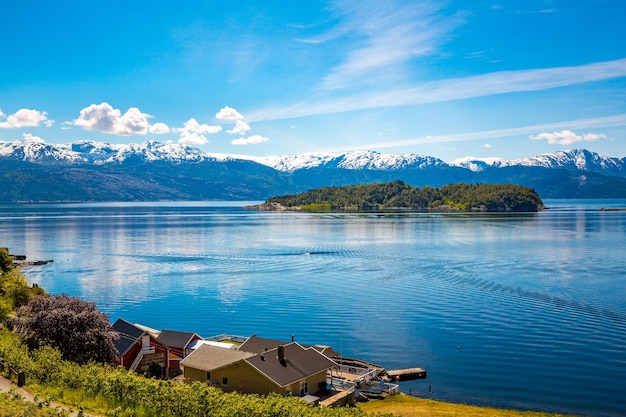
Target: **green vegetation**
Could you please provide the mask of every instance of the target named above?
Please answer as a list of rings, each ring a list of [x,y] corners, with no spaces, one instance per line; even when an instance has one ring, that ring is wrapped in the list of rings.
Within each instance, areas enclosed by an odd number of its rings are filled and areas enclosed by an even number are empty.
[[[440,402],[427,399],[422,399],[404,395],[395,395],[387,398],[381,401],[373,401],[359,405],[359,408],[368,414],[378,415],[378,413],[391,413],[398,416],[407,417],[566,417],[562,414],[558,414],[539,412],[511,410],[497,409],[489,407],[480,407],[462,404],[456,404]]]
[[[0,393],[0,417],[14,417],[18,416],[41,417],[64,417],[69,415],[68,412],[47,407],[39,406],[39,403],[37,403],[23,399],[19,394],[13,393]]]
[[[21,271],[13,267],[13,260],[10,256],[7,248],[0,248],[0,323],[4,322],[10,314],[14,313],[16,309],[27,304],[29,302],[32,295],[44,292],[39,287],[29,288],[26,280]]]
[[[305,210],[316,211],[337,210],[359,210],[368,211],[402,209],[412,209],[416,210],[437,209],[476,211],[520,212],[536,211],[544,205],[534,189],[522,186],[509,184],[451,184],[440,188],[426,187],[418,188],[405,184],[402,180],[393,182],[337,187],[326,187],[312,190],[299,194],[271,198],[266,203],[278,203],[284,206],[293,208],[298,207]]]

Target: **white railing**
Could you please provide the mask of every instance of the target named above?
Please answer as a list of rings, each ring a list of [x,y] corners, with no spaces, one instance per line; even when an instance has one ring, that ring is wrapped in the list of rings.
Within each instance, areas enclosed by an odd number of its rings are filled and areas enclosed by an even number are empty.
[[[155,347],[153,346],[146,346],[148,347],[143,347],[141,351],[140,351],[129,369],[135,371],[141,362],[144,356],[145,355],[150,354],[154,354],[155,352]]]
[[[366,381],[370,381],[378,376],[379,370],[374,368],[365,368],[356,366],[344,365],[339,365],[338,369],[340,372],[358,376],[353,380],[356,382]]]
[[[133,371],[136,371],[137,366],[141,363],[141,359],[142,360],[144,355],[143,352],[140,352],[135,359],[131,365],[129,369]]]
[[[356,381],[354,382],[369,381],[370,381],[376,377],[378,373],[378,370],[374,369],[370,369],[368,370],[358,378],[354,380]]]
[[[340,378],[330,377],[328,378],[327,379],[327,383],[337,389],[337,388],[342,390],[345,391],[354,391],[356,388],[356,384],[353,382],[342,379]]]

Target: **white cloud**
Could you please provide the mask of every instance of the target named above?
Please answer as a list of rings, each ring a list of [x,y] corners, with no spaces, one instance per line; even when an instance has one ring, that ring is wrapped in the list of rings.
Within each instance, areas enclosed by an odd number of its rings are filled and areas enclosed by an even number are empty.
[[[6,116],[6,121],[0,121],[0,128],[11,128],[34,127],[38,126],[40,123],[44,123],[48,128],[55,122],[47,118],[47,113],[31,109],[21,109],[7,117],[0,109],[0,119],[5,118]]]
[[[583,140],[590,142],[592,142],[601,139],[605,139],[608,137],[604,134],[588,133],[587,134],[583,134]]]
[[[530,135],[531,140],[546,140],[548,144],[571,145],[578,142],[585,141],[592,142],[601,139],[606,139],[606,135],[602,134],[590,133],[580,135],[570,130],[563,130],[559,132],[545,133],[541,133],[537,135]]]
[[[241,120],[237,120],[236,123],[235,127],[233,129],[227,130],[227,133],[232,134],[238,134],[242,135],[251,130],[250,126],[245,122]]]
[[[166,134],[170,132],[170,128],[164,123],[159,123],[156,123],[149,126],[149,132],[153,134]]]
[[[246,138],[241,138],[233,140],[230,142],[234,145],[254,145],[269,141],[269,138],[261,136],[262,135],[253,135]]]
[[[215,117],[220,120],[229,120],[231,121],[243,119],[243,115],[233,108],[232,108],[228,106],[223,107],[218,113],[216,113]]]
[[[341,152],[359,150],[381,149],[404,146],[411,146],[438,143],[493,139],[512,137],[520,135],[530,135],[534,132],[545,130],[557,129],[566,127],[570,129],[582,129],[618,127],[626,126],[626,113],[612,116],[573,120],[519,127],[481,131],[459,133],[453,134],[433,136],[430,135],[422,137],[401,140],[372,143],[363,143],[356,146],[352,145],[349,147],[340,147],[328,150],[334,152]]]
[[[98,105],[93,104],[88,107],[81,110],[79,118],[68,123],[73,125],[82,127],[87,130],[126,136],[129,135],[145,135],[148,131],[149,124],[147,120],[153,116],[141,112],[138,108],[133,107],[128,109],[122,116],[120,109],[114,109],[109,103],[104,102]]]
[[[578,66],[496,72],[461,78],[446,79],[419,84],[407,88],[391,89],[384,91],[368,91],[347,95],[340,98],[332,98],[325,96],[318,99],[279,108],[262,109],[247,117],[250,121],[277,120],[324,114],[330,114],[364,109],[424,104],[529,91],[538,91],[567,86],[622,77],[626,76],[626,59],[621,59]]]
[[[492,148],[492,145],[489,143],[485,143],[483,146],[483,148],[490,149]]]
[[[39,137],[28,133],[23,133],[23,138],[24,142],[31,143],[45,143],[45,141]]]
[[[322,90],[332,90],[350,88],[365,84],[378,85],[387,81],[395,81],[406,78],[409,74],[406,64],[418,57],[430,55],[436,52],[448,32],[460,22],[459,17],[446,17],[442,11],[442,7],[434,2],[414,2],[346,0],[334,3],[333,10],[341,22],[340,26],[331,29],[331,35],[344,38],[347,49],[340,54],[346,57],[344,61],[334,68],[324,77]]]
[[[184,127],[175,129],[175,131],[180,133],[179,143],[198,145],[203,145],[208,143],[208,138],[204,135],[219,133],[222,129],[222,127],[218,125],[214,125],[200,124],[195,118],[191,118],[186,122],[184,123]]]

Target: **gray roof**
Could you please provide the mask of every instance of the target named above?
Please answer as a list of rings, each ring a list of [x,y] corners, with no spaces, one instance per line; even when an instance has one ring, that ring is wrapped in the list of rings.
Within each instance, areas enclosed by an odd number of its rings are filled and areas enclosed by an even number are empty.
[[[307,377],[329,369],[336,365],[336,363],[312,347],[306,348],[293,341],[292,343],[284,345],[284,361],[279,360],[278,355],[278,348],[269,349],[261,354],[255,355],[246,359],[248,363],[277,384],[282,387],[290,385]]]
[[[169,347],[180,348],[185,348],[195,335],[200,338],[200,336],[195,333],[191,332],[186,332],[170,330],[162,330],[157,339],[158,340],[165,345]]]
[[[255,353],[260,353],[266,350],[274,349],[281,345],[285,345],[288,343],[281,341],[275,340],[262,338],[255,336],[250,336],[243,344],[238,347],[238,350]]]
[[[141,329],[123,319],[119,318],[112,326],[114,330],[118,332],[120,336],[118,340],[115,342],[115,346],[120,355],[124,355],[129,348],[144,334],[144,330]]]
[[[209,345],[203,344],[181,361],[181,366],[208,371],[212,371],[241,361],[250,357],[255,356],[255,354],[232,349],[228,349]]]
[[[282,345],[287,345],[289,342],[275,340],[258,337],[253,335],[248,338],[243,344],[238,347],[239,350],[256,353],[261,353],[266,350],[274,349]],[[304,348],[312,347],[329,358],[340,356],[339,352],[337,352],[329,346],[321,345],[315,345],[311,346],[306,344],[301,344]]]

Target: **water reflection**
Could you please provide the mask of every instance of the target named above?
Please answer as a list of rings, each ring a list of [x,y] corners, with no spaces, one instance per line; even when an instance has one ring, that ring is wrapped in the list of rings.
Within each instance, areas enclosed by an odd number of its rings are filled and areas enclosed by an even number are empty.
[[[155,205],[37,206],[24,210],[0,210],[0,233],[14,252],[25,253],[32,259],[55,259],[54,264],[28,269],[28,277],[50,291],[72,293],[97,302],[113,319],[120,317],[154,327],[194,331],[207,336],[218,333],[252,334],[288,340],[293,333],[301,343],[328,343],[348,356],[363,357],[390,367],[423,366],[429,370],[429,380],[403,384],[404,389],[441,399],[599,415],[624,415],[622,400],[626,388],[621,371],[624,366],[626,331],[626,260],[622,254],[626,239],[626,212],[599,212],[594,206],[562,204],[540,213],[519,215],[434,213],[373,215],[247,212],[235,207]],[[586,392],[584,403],[580,398],[580,386],[611,386],[610,390]],[[584,362],[585,373],[576,372]]]

